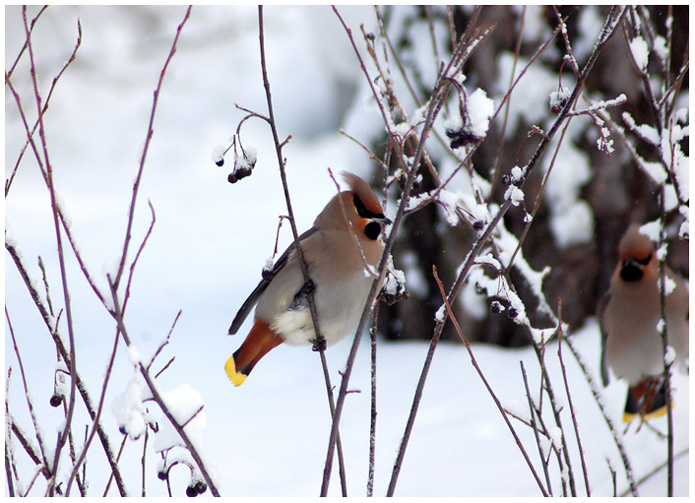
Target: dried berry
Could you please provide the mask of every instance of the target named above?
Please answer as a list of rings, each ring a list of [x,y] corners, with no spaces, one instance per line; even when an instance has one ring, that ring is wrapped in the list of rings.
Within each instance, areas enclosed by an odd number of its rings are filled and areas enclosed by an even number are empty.
[[[501,313],[505,309],[503,305],[498,301],[492,301],[490,305],[490,308],[491,312],[496,314]]]
[[[472,226],[475,231],[479,232],[483,230],[484,226],[484,222],[480,220],[476,220],[473,224]]]
[[[157,475],[160,480],[166,480],[168,476],[168,474],[166,470],[162,470],[158,472]]]
[[[508,310],[507,315],[512,319],[516,318],[519,314],[519,312],[516,308],[512,307],[511,306]]]
[[[196,497],[198,494],[194,486],[188,486],[186,489],[186,495],[189,497]]]
[[[216,163],[215,164],[220,167],[224,165],[224,158],[220,158],[214,162]]]
[[[450,148],[455,149],[478,142],[482,139],[471,131],[469,127],[464,126],[459,129],[446,129],[445,134],[452,140],[450,143]]]
[[[52,395],[49,401],[50,405],[55,408],[61,405],[63,397],[62,396],[58,394],[53,394],[55,395]]]
[[[252,174],[252,168],[246,165],[236,167],[228,176],[229,183],[235,183],[240,180]]]
[[[207,490],[207,486],[205,482],[201,481],[199,481],[195,483],[194,487],[197,493],[198,494],[202,494]]]

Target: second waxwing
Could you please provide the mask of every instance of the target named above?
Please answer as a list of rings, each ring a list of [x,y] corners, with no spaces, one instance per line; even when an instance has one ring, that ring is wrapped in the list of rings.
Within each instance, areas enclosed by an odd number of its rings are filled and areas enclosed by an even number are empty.
[[[659,280],[659,262],[656,256],[654,245],[648,236],[642,233],[638,224],[631,224],[619,244],[619,261],[610,281],[610,287],[599,303],[598,312],[602,335],[601,369],[604,386],[608,381],[608,367],[612,370],[616,377],[625,379],[630,384],[622,420],[628,422],[638,416],[646,420],[666,414],[666,399],[663,382],[664,362],[663,344],[659,325],[662,319]],[[665,308],[668,345],[675,351],[675,363],[687,362],[689,350],[688,332],[689,324],[689,292],[684,282],[669,268],[665,266]]]
[[[356,329],[373,280],[365,271],[365,266],[376,267],[382,255],[384,247],[381,239],[382,225],[390,222],[385,216],[377,197],[367,183],[354,174],[341,173],[350,190],[337,193],[316,218],[312,227],[299,238],[312,283],[320,333],[325,339],[327,346],[334,345]],[[238,311],[229,330],[230,336],[236,333],[252,309],[256,305],[254,324],[243,343],[225,363],[225,372],[235,386],[241,385],[261,358],[279,344],[300,345],[311,345],[316,337],[308,303],[308,293],[295,245],[291,244],[276,262],[271,271],[266,271],[263,278]]]

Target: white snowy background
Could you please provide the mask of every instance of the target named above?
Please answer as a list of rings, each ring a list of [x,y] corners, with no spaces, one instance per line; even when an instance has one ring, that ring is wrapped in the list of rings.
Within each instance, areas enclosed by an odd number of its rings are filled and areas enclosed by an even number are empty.
[[[231,186],[226,180],[232,157],[222,169],[210,161],[213,149],[228,142],[242,116],[234,103],[266,114],[259,59],[256,7],[194,7],[164,81],[133,228],[137,247],[150,222],[148,199],[156,211],[155,229],[138,263],[125,322],[139,354],[151,356],[182,309],[182,315],[155,368],[177,359],[157,381],[180,411],[206,406],[191,427],[208,468],[224,496],[317,496],[319,491],[331,423],[319,357],[307,349],[280,347],[266,356],[243,386],[235,389],[224,375],[223,364],[244,336],[227,337],[226,331],[236,311],[260,278],[260,270],[273,251],[279,215],[286,213],[269,127],[261,121],[248,120],[242,134],[243,143],[257,148],[258,160],[253,176]],[[33,42],[43,90],[73,50],[79,17],[84,37],[76,60],[59,82],[44,120],[57,189],[84,258],[103,292],[109,291],[105,274],[114,270],[121,252],[133,182],[144,142],[154,88],[185,7],[51,7],[38,22]],[[265,8],[269,75],[281,138],[294,136],[284,151],[298,229],[305,230],[336,190],[326,168],[368,175],[372,170],[365,152],[337,132],[341,127],[359,140],[383,127],[345,33],[329,7],[277,7]],[[397,496],[538,496],[539,490],[462,344],[440,343],[436,353],[396,491]],[[378,412],[375,495],[384,495],[428,344],[378,341]],[[5,301],[18,343],[42,431],[51,446],[63,421],[63,410],[49,408],[56,357],[53,344],[8,254],[5,258]],[[42,293],[37,256],[44,258],[55,303],[62,298],[48,192],[29,153],[5,202],[6,231],[18,248]],[[619,494],[628,489],[618,453],[576,361],[565,347],[564,353],[593,495],[610,496],[613,491],[607,459],[617,471]],[[96,399],[115,334],[114,325],[70,258],[68,279],[74,311],[78,369]],[[364,496],[366,491],[370,414],[368,337],[364,335],[353,373],[348,397],[341,424],[350,496]],[[479,344],[472,348],[491,386],[504,405],[526,417],[528,412],[519,363],[524,361],[535,394],[538,387],[538,365],[531,349],[510,350]],[[666,460],[666,442],[647,427],[635,432],[635,425],[622,437],[638,480]],[[135,371],[122,345],[107,395],[103,421],[116,452],[121,441],[116,422]],[[5,323],[5,370],[12,366],[8,403],[11,412],[27,433],[32,431],[12,343]],[[675,453],[689,448],[689,391],[687,374],[675,372]],[[8,177],[24,139],[14,100],[5,88],[5,172]],[[571,335],[593,375],[598,377],[599,332],[595,320]],[[5,7],[5,64],[8,69],[24,40],[20,8]],[[126,442],[121,465],[131,495],[139,494],[143,440]],[[109,474],[101,448],[95,440],[86,465],[90,494],[101,495]],[[610,415],[620,429],[626,384],[614,379],[602,394]],[[165,484],[157,479],[156,441],[149,440],[146,462],[147,495],[167,495]],[[338,385],[352,337],[327,352],[333,383]],[[340,8],[355,34],[361,22],[374,31],[374,16],[370,7]],[[676,460],[675,494],[689,495],[689,455]],[[549,369],[562,404],[566,402],[554,343],[547,346]],[[666,472],[664,468],[640,487],[640,495],[666,495]],[[540,470],[532,430],[512,420],[532,460]],[[171,478],[174,494],[182,495],[189,478],[186,467],[174,467]],[[79,447],[87,419],[79,398],[74,432]],[[560,155],[552,181],[561,194],[562,174],[585,176],[565,169]],[[33,474],[25,455],[15,446],[25,486]],[[28,78],[18,76],[15,84],[31,110]],[[576,445],[567,406],[562,416],[570,445]],[[576,450],[572,455],[580,495],[585,494]],[[281,231],[280,249],[290,243],[291,234],[286,224]],[[330,495],[340,495],[336,464]],[[559,475],[553,462],[554,494],[560,494]],[[665,418],[652,422],[657,430],[666,431]],[[161,418],[156,406],[148,402],[151,415]],[[545,89],[536,98],[547,103]],[[585,28],[596,31],[596,19]]]

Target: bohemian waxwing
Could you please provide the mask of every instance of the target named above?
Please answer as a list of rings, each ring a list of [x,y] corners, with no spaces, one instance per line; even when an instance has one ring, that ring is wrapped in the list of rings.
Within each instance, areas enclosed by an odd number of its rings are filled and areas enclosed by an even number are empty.
[[[385,216],[377,197],[368,184],[356,175],[343,172],[342,176],[351,190],[336,194],[317,217],[312,227],[299,237],[302,249],[314,287],[314,297],[320,331],[328,347],[340,341],[356,328],[371,287],[372,279],[365,271],[365,263],[375,269],[383,252],[383,244],[380,238],[383,224],[391,222]],[[276,346],[284,342],[291,345],[307,345],[313,343],[316,337],[307,298],[308,294],[299,259],[293,243],[277,261],[271,271],[265,272],[263,278],[238,311],[229,330],[230,336],[237,332],[256,303],[254,324],[241,346],[225,363],[225,372],[235,386],[240,386],[261,358]]]
[[[658,326],[661,320],[661,309],[659,279],[659,264],[652,241],[640,231],[640,225],[631,224],[619,244],[619,262],[610,280],[610,287],[597,306],[602,336],[601,372],[604,386],[608,383],[608,366],[618,378],[626,379],[629,386],[623,417],[623,422],[629,422],[638,415],[644,420],[662,416],[667,412],[665,392],[663,383],[664,359],[662,340]],[[689,350],[688,334],[689,324],[689,292],[683,281],[669,268],[665,267],[666,280],[665,285],[665,307],[668,344],[675,350],[675,362],[687,362]]]

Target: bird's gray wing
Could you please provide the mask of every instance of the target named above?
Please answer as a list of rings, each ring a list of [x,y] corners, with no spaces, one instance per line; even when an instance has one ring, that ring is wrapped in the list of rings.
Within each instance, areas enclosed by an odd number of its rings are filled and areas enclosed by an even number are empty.
[[[242,305],[235,317],[229,329],[228,334],[235,335],[243,323],[277,273],[286,265],[295,247],[293,242],[284,252],[276,262],[271,270],[263,271],[263,278]],[[299,236],[300,243],[318,230],[314,226]]]

